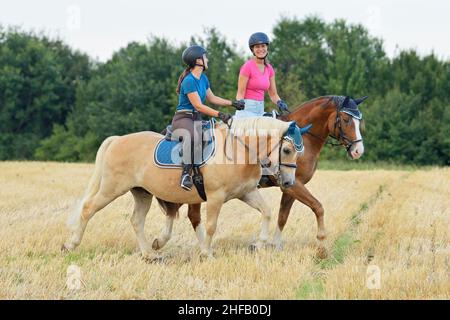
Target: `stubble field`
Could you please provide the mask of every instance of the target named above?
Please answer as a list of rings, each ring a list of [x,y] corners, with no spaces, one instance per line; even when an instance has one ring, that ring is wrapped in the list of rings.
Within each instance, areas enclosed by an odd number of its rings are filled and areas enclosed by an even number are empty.
[[[140,258],[133,229],[129,221],[133,210],[133,198],[129,192],[96,214],[89,224],[81,245],[73,252],[62,254],[59,249],[69,234],[65,224],[67,216],[83,193],[93,169],[93,164],[79,164],[32,162],[0,162],[0,299],[450,299],[450,169],[408,170],[382,170],[318,171],[308,187],[324,206],[329,256],[323,260],[316,258],[316,220],[311,210],[299,202],[295,202],[283,234],[284,247],[281,251],[268,248],[253,253],[248,247],[258,234],[261,220],[259,213],[238,200],[229,201],[222,209],[214,242],[215,260],[200,260],[196,236],[187,218],[186,207],[181,208],[180,218],[175,221],[173,237],[160,253],[164,260],[149,264]],[[146,230],[147,238],[151,240],[163,230],[165,218],[155,200],[147,217]],[[281,193],[278,188],[260,190],[274,208],[270,232],[274,231]],[[76,289],[67,282],[74,267],[82,273]]]

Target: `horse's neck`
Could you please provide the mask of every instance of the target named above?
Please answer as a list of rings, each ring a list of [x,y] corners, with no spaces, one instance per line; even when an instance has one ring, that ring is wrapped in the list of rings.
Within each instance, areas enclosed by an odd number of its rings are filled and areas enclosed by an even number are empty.
[[[309,104],[306,104],[289,115],[288,120],[294,120],[299,126],[303,127],[312,124],[312,128],[309,130],[313,135],[326,140],[330,133],[330,130],[328,126],[328,120],[332,112],[335,110],[331,104],[331,103],[327,106],[326,106],[327,101],[323,99],[316,101]],[[324,143],[320,145],[323,146]]]
[[[311,123],[313,127],[309,130],[310,134],[306,133],[303,137],[305,148],[305,153],[302,158],[305,163],[305,170],[310,172],[311,177],[314,172],[322,149],[330,132],[328,125],[328,120],[330,115],[333,111],[333,106],[329,106],[323,107],[329,98],[324,98],[302,106],[302,107],[291,113],[288,119],[296,121],[299,126],[303,127]]]
[[[230,133],[227,128],[219,128],[220,134],[223,140],[224,152],[227,152],[227,155],[232,157],[233,161],[245,161],[245,164],[254,164],[266,162],[268,157],[276,156],[279,153],[273,151],[279,147],[279,139],[270,135],[262,135],[250,136],[246,135],[242,136],[240,135],[236,136]],[[244,155],[240,154],[241,151]]]
[[[277,157],[279,153],[275,151],[279,149],[279,138],[269,135],[258,135],[254,136],[246,136],[234,143],[244,143],[247,147],[245,148],[246,152],[246,159],[250,159],[248,163],[254,164],[256,160],[259,163],[263,163],[270,159],[270,161],[278,161]]]

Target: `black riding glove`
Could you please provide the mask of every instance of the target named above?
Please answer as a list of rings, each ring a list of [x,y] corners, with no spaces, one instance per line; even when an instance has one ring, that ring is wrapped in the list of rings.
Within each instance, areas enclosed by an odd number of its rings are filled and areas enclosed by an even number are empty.
[[[241,100],[238,100],[232,101],[232,106],[236,108],[238,110],[243,110],[245,107],[245,102],[242,98]]]
[[[278,107],[281,113],[289,113],[288,106],[283,100],[279,100],[277,103],[277,107]]]
[[[219,112],[218,116],[224,123],[228,124],[228,122],[232,117],[232,115],[226,113],[220,112]]]

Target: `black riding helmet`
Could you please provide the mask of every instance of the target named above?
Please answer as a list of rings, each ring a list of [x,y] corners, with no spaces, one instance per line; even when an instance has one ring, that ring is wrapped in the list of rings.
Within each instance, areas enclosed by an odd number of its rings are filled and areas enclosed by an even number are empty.
[[[269,37],[266,34],[261,32],[257,32],[257,33],[252,34],[249,39],[249,47],[252,52],[254,51],[252,49],[254,45],[259,44],[266,44],[268,47],[270,43]]]
[[[196,64],[196,60],[200,58],[201,60],[202,58],[203,64],[204,64],[203,57],[204,54],[206,54],[206,50],[202,47],[197,45],[192,45],[184,50],[182,54],[182,59],[185,64],[192,68],[196,66],[196,65],[201,66],[201,65]]]

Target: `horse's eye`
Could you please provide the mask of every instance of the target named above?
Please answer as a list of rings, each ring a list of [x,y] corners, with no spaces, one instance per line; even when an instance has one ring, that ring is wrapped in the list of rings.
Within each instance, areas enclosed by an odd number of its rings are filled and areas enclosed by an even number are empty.
[[[288,155],[289,154],[291,153],[291,150],[288,148],[283,148],[283,152]]]

